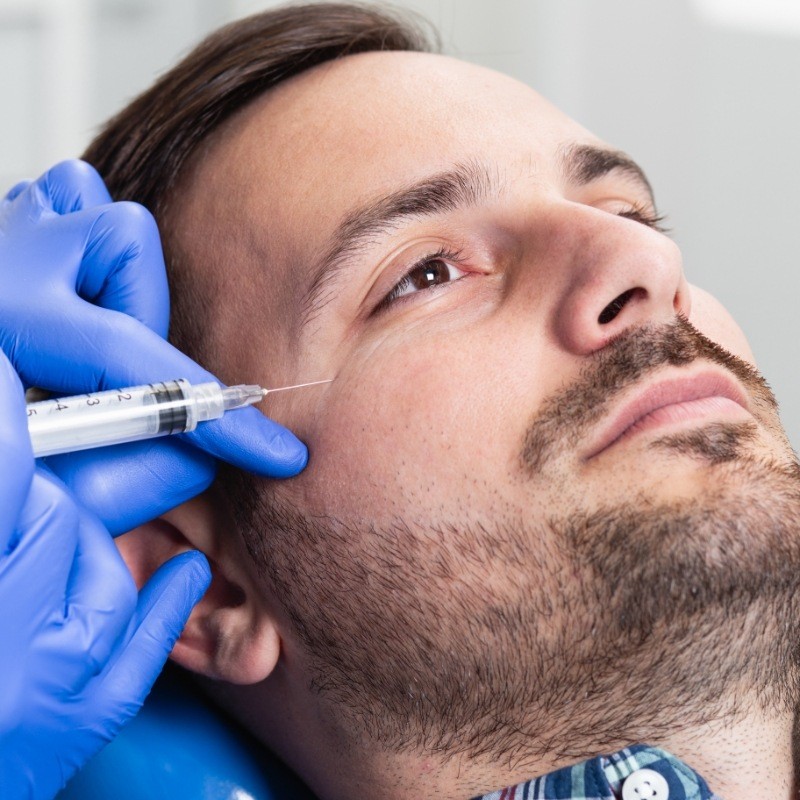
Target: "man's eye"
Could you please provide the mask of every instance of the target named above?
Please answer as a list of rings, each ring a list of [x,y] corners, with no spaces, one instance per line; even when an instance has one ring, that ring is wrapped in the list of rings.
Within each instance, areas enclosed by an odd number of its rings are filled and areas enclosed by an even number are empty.
[[[415,263],[379,304],[376,308],[374,313],[382,311],[400,298],[412,294],[460,279],[467,274],[454,264],[460,260],[460,254],[447,251],[440,251],[436,253],[426,256]]]

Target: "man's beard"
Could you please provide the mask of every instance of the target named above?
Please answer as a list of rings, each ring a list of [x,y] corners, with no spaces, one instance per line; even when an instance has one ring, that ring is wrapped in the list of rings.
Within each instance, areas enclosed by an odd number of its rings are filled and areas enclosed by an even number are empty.
[[[766,710],[792,710],[799,699],[800,587],[800,472],[789,451],[769,461],[752,456],[747,448],[756,426],[717,424],[654,442],[655,452],[678,452],[708,461],[715,485],[692,498],[657,503],[643,494],[604,507],[555,509],[549,518],[533,520],[511,509],[480,522],[455,520],[403,519],[387,526],[307,516],[270,496],[252,477],[229,476],[229,487],[246,543],[293,622],[310,658],[313,686],[330,705],[332,718],[351,736],[393,750],[411,749],[520,763],[541,758],[577,759],[737,713],[741,698],[757,697]],[[706,359],[731,369],[750,391],[760,423],[774,429],[774,400],[757,373],[680,321],[664,329],[633,331],[605,349],[577,383],[551,399],[532,422],[520,451],[526,480],[537,480],[604,415],[612,398],[659,367]]]

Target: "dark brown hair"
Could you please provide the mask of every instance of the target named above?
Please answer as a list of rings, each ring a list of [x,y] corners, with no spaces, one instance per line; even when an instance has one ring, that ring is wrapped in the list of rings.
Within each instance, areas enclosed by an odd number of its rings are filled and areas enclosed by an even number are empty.
[[[198,321],[211,300],[192,278],[195,268],[167,219],[170,195],[197,149],[227,120],[260,95],[284,81],[322,63],[358,53],[376,51],[431,51],[439,49],[434,30],[423,28],[422,21],[395,10],[352,3],[310,3],[277,8],[229,23],[212,34],[106,124],[82,156],[100,172],[114,200],[138,201],[152,212],[160,226],[171,296],[170,342],[219,375],[224,366],[218,360],[219,344]]]
[[[287,79],[324,62],[352,54],[373,51],[429,51],[437,49],[432,35],[410,18],[395,11],[351,3],[314,3],[277,8],[236,21],[214,32],[152,86],[109,121],[82,156],[100,172],[114,198],[140,202],[158,218],[162,203],[197,146],[226,120],[254,98]]]

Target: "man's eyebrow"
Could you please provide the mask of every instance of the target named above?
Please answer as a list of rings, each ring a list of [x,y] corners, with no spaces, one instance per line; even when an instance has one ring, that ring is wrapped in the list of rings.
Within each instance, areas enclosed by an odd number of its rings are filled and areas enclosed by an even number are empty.
[[[585,185],[615,171],[622,173],[640,185],[646,192],[654,204],[654,194],[650,183],[641,167],[624,152],[587,144],[571,144],[562,148],[561,154],[563,170],[567,178],[578,185]]]
[[[331,238],[329,246],[313,271],[309,285],[302,302],[303,325],[330,299],[334,282],[351,257],[374,237],[384,233],[406,220],[439,214],[476,204],[490,195],[498,193],[500,189],[497,170],[475,160],[456,165],[452,168],[425,178],[370,201],[350,212],[340,224]]]
[[[497,169],[477,161],[468,161],[370,201],[349,213],[334,232],[327,249],[312,271],[310,282],[301,302],[301,328],[333,297],[335,282],[350,258],[374,237],[384,233],[406,220],[439,214],[476,204],[490,196],[499,194],[502,188]],[[570,144],[561,148],[562,171],[567,178],[578,185],[585,185],[614,171],[619,171],[631,178],[643,188],[652,200],[653,194],[649,181],[640,166],[622,151],[586,144]]]

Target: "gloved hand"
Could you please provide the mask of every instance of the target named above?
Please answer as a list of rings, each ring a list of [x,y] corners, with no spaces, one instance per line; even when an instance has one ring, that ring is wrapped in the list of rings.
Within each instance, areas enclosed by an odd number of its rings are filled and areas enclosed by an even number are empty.
[[[137,712],[195,604],[207,588],[211,576],[204,556],[196,552],[180,554],[161,567],[137,596],[136,587],[110,536],[95,516],[75,503],[61,482],[41,466],[36,469],[27,432],[23,388],[5,356],[0,351],[0,688],[0,797],[7,800],[51,799],[67,780]]]
[[[214,380],[210,374],[166,342],[169,306],[163,258],[156,223],[143,207],[130,203],[113,203],[96,170],[81,161],[69,161],[55,166],[35,182],[16,186],[0,204],[0,345],[24,382],[64,395],[136,385],[183,377],[193,383]],[[259,411],[251,407],[202,425],[191,434],[49,458],[47,462],[82,503],[94,511],[113,534],[124,532],[199,493],[209,485],[215,472],[213,456],[259,474],[283,478],[300,472],[307,460],[306,448],[287,430],[265,418]]]

